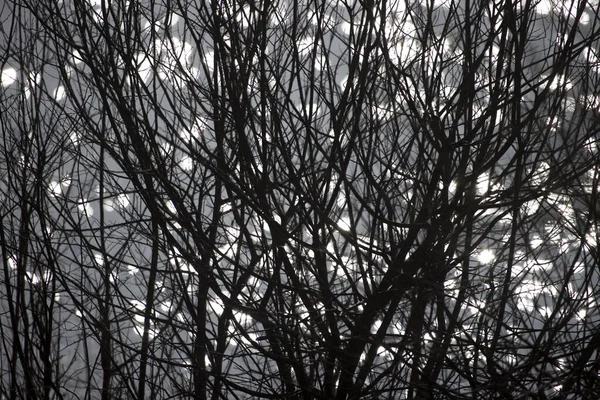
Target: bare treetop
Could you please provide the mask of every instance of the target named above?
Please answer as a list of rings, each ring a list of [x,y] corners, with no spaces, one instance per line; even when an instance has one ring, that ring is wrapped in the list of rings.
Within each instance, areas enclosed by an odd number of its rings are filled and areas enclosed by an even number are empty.
[[[287,398],[322,399],[580,399],[600,396],[598,253],[599,107],[598,4],[589,2],[355,1],[78,1],[4,3],[0,36],[0,252],[0,398],[157,399],[180,398],[206,399]]]

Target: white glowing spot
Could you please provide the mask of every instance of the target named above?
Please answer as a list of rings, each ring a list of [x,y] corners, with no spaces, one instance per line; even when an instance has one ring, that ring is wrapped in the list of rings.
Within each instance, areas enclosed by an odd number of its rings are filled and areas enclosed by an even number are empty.
[[[79,132],[74,132],[74,131],[69,134],[69,139],[72,145],[74,146],[78,146],[80,143],[82,136]]]
[[[129,276],[130,275],[134,275],[138,273],[140,271],[139,268],[136,267],[132,265],[128,265],[127,268]]]
[[[544,241],[541,239],[539,235],[534,235],[532,239],[530,240],[530,244],[532,248],[532,249],[536,249],[543,244]]]
[[[599,239],[597,230],[593,227],[591,227],[589,232],[585,235],[585,241],[589,247],[597,247],[598,243],[598,239]]]
[[[181,18],[179,15],[175,14],[170,14],[170,21],[168,21],[170,26],[172,27],[176,27]],[[166,19],[165,17],[165,21],[166,23]]]
[[[519,297],[517,301],[517,308],[521,311],[527,312],[529,313],[533,311],[535,307],[533,299],[533,295],[526,293],[519,296]]]
[[[256,289],[260,284],[258,277],[252,276],[248,278],[247,283],[246,282],[247,287]]]
[[[40,84],[41,80],[41,74],[38,72],[33,71],[28,74],[29,81],[30,85],[34,87]]]
[[[190,323],[189,322],[185,314],[181,312],[177,313],[175,315],[176,320],[184,324]]]
[[[62,188],[60,182],[56,181],[52,181],[49,185],[48,190],[49,191],[51,196],[55,197],[61,195],[62,193]]]
[[[184,171],[188,171],[188,172],[192,170],[194,165],[192,158],[188,157],[190,156],[185,156],[183,157],[182,157],[178,164],[179,164],[179,167]]]
[[[166,205],[167,211],[172,214],[176,215],[177,213],[177,209],[174,203],[170,200],[168,200],[165,205]]]
[[[11,85],[16,81],[17,77],[17,71],[13,68],[6,68],[2,70],[0,78],[0,85],[3,87],[7,87]]]
[[[105,265],[104,264],[104,256],[100,253],[95,253],[94,256],[94,260],[96,264],[96,265],[101,266]]]
[[[65,74],[70,78],[75,70],[75,68],[73,66],[69,65],[66,65],[62,68],[64,68]]]
[[[349,217],[343,217],[338,221],[337,225],[340,230],[345,232],[349,232],[351,229],[351,222]]]
[[[391,360],[394,358],[394,354],[388,350],[384,347],[383,346],[379,346],[377,351],[377,355],[380,357],[384,358],[386,360]]]
[[[569,36],[566,32],[565,34],[557,36],[554,42],[558,45],[562,47],[564,47],[566,44],[568,40]],[[546,76],[547,75],[542,75],[542,78]],[[560,78],[561,76],[559,75],[558,77]]]
[[[261,226],[265,233],[269,233],[271,232],[269,223],[265,220],[260,217],[259,216],[259,221],[261,225]]]
[[[426,332],[423,336],[423,341],[429,344],[434,342],[435,337],[432,332]]]
[[[158,145],[161,156],[166,157],[170,156],[171,155],[173,151],[173,147],[172,143],[166,142],[167,141],[163,142],[162,142]]]
[[[468,304],[467,309],[474,315],[479,315],[482,310],[485,310],[486,304],[485,300],[473,299],[470,300],[472,301]]]
[[[542,162],[536,169],[531,176],[531,184],[535,186],[539,186],[544,184],[547,179],[549,178],[550,172],[550,167],[546,162]]]
[[[552,80],[548,81],[548,88],[551,90],[556,90],[561,89],[566,91],[572,89],[573,85],[572,81],[563,75],[557,75],[552,78]],[[550,77],[547,75],[542,75],[541,78],[542,81],[546,80]]]
[[[563,102],[564,112],[566,113],[566,117],[571,117],[574,113],[576,110],[578,106],[578,100],[571,96],[565,98]]]
[[[82,57],[80,52],[76,49],[75,48],[72,52],[71,58],[70,59],[72,64],[77,65],[82,63],[83,61],[83,57]]]
[[[350,272],[352,272],[356,273],[360,271],[358,260],[355,258],[351,258],[346,256],[342,256],[340,260],[341,264],[345,267],[344,268]]]
[[[521,212],[526,215],[530,215],[535,213],[539,208],[541,203],[537,200],[531,200],[526,202],[521,206]]]
[[[562,11],[562,15],[567,18],[571,20],[570,22],[574,22],[575,18],[577,17],[578,7],[578,2],[573,1],[573,0],[561,2],[560,3],[556,0],[556,11]],[[580,19],[577,22],[582,25],[589,25],[591,18],[588,12],[583,12]],[[589,6],[592,6],[592,3],[589,3]],[[559,10],[560,7],[563,10]]]
[[[309,319],[310,315],[308,311],[308,310],[304,304],[300,303],[296,305],[296,310],[298,318],[303,322],[307,322]]]
[[[64,86],[58,86],[54,92],[53,96],[56,101],[61,101],[66,96],[66,92]]]
[[[7,262],[10,269],[16,269],[17,267],[17,261],[15,257],[13,256],[12,256],[8,258]]]
[[[115,205],[123,209],[131,206],[131,202],[130,198],[128,194],[123,193],[118,195],[114,201]]]
[[[162,311],[166,313],[170,313],[172,311],[173,307],[173,306],[172,302],[168,301],[162,301],[159,306]]]
[[[599,148],[600,148],[598,140],[592,137],[589,137],[586,141],[585,146],[589,152],[594,153],[598,152]]]
[[[312,52],[316,44],[315,38],[311,36],[310,37],[306,37],[302,39],[297,43],[298,53],[301,56],[305,56]]]
[[[456,95],[457,91],[456,87],[450,86],[445,86],[442,88],[441,97],[442,99],[449,102]],[[476,99],[476,102],[472,105],[475,107],[474,114],[474,118],[480,118],[483,113],[483,108],[484,110],[486,104],[480,99]],[[484,103],[483,106],[479,104]]]
[[[583,12],[579,21],[580,24],[583,25],[589,25],[591,21],[591,17],[589,12]]]
[[[79,212],[88,217],[89,217],[93,216],[94,212],[90,202],[85,198],[81,198],[83,199],[78,200],[78,208]]]
[[[597,167],[593,167],[587,171],[586,172],[586,176],[591,182],[585,185],[584,188],[587,193],[594,193],[596,189],[597,190],[600,190],[600,180],[598,179],[600,176],[600,171]],[[596,187],[594,187],[593,183],[597,183]]]
[[[145,310],[145,304],[143,301],[139,300],[129,300],[130,304],[134,311],[140,312]]]
[[[33,285],[35,285],[39,283],[40,281],[39,277],[36,275],[28,271],[25,274],[26,279]]]
[[[194,54],[194,50],[193,46],[189,43],[180,40],[176,38],[172,38],[172,44],[170,49],[179,60],[182,65],[186,66],[186,69],[190,64]]]
[[[540,0],[535,6],[535,11],[539,14],[544,15],[548,15],[552,13],[554,11],[555,7],[551,0]]]
[[[538,308],[538,312],[544,317],[547,318],[551,316],[553,311],[552,308],[544,306]]]
[[[327,56],[323,54],[317,54],[315,62],[315,68],[317,71],[321,71],[326,70],[329,65],[329,60]]]
[[[139,78],[143,83],[148,81],[151,76],[153,72],[152,67],[152,63],[150,59],[147,54],[143,53],[139,53],[134,57],[137,71]]]
[[[495,253],[491,250],[490,249],[486,249],[481,251],[480,251],[477,256],[477,261],[482,264],[490,264],[494,261],[495,257]]]
[[[50,226],[46,226],[45,231],[47,236],[52,237],[54,236],[54,232],[55,232],[53,228]]]
[[[19,157],[18,162],[21,167],[25,167],[29,165],[26,164],[26,161],[28,157],[25,156],[25,154],[21,154]]]
[[[451,181],[448,187],[448,193],[452,195],[454,195],[456,192],[457,186],[457,182],[455,181]]]
[[[586,266],[584,262],[582,261],[578,261],[573,267],[573,273],[577,274],[581,274],[585,272]]]
[[[335,254],[335,247],[333,242],[329,242],[326,248],[328,253],[333,254]]]
[[[563,387],[561,384],[559,384],[554,386],[553,385],[552,390],[555,392],[561,392]]]
[[[507,364],[511,366],[515,365],[516,361],[516,356],[513,354],[508,354],[506,355],[505,356],[505,360]]]
[[[154,41],[154,46],[160,55],[156,62],[158,74],[159,79],[166,80],[173,77],[174,73],[178,66],[178,59],[174,52],[175,48],[177,47],[177,43],[180,39],[175,39],[172,46],[170,42],[166,40],[158,39]]]
[[[449,293],[450,297],[455,297],[458,295],[460,287],[459,280],[455,278],[451,278],[453,279],[446,279],[444,282],[444,290],[448,293]]]
[[[250,345],[254,342],[256,342],[260,334],[253,332],[246,332],[242,333],[238,331],[236,325],[231,324],[228,328],[229,340],[232,340],[237,343],[241,343],[245,345],[245,346]]]
[[[360,356],[359,361],[360,364],[364,363],[366,359],[367,353],[364,351],[363,351]]]
[[[376,320],[373,324],[371,328],[371,332],[372,334],[376,334],[379,330],[382,324],[382,320]]]
[[[342,131],[338,134],[332,129],[327,136],[331,143],[335,143],[337,138],[337,142],[338,141],[340,146],[342,147],[346,146],[349,142],[349,135],[347,131]]]
[[[264,172],[263,171],[263,167],[262,163],[260,159],[255,159],[254,161],[255,165],[254,166],[256,171],[258,171],[260,173]],[[260,175],[259,173],[258,175]]]
[[[174,248],[169,252],[169,261],[172,266],[176,266],[178,262],[179,257],[181,254],[179,250],[180,249]]]
[[[575,210],[572,204],[568,202],[564,202],[559,204],[557,208],[561,216],[567,221],[572,224],[575,224],[576,222]]]
[[[340,87],[341,91],[344,91],[346,88],[348,82],[349,76],[347,75],[339,81],[338,86]]]
[[[489,174],[487,173],[482,173],[482,174],[478,176],[477,181],[477,187],[476,185],[477,194],[481,196],[485,195],[488,192],[490,184]]]
[[[240,232],[241,232],[239,228],[234,226],[229,226],[225,228],[225,231],[228,241],[232,243],[237,241],[237,240],[240,236]]]
[[[350,36],[354,28],[352,23],[347,21],[345,21],[339,24],[337,29],[339,33],[346,36]]]
[[[238,22],[240,29],[244,30],[249,28],[255,24],[256,24],[256,17],[255,13],[252,8],[249,4],[245,4],[242,9],[237,11],[236,18],[236,22]]]
[[[515,290],[516,294],[522,297],[533,298],[543,293],[545,289],[545,286],[543,282],[536,279],[526,278],[521,285],[517,286]]]
[[[386,104],[373,104],[371,107],[371,112],[373,112],[378,119],[382,121],[387,120],[394,115],[394,108],[392,105]]]
[[[600,59],[595,49],[589,46],[585,46],[582,51],[580,58],[585,62],[591,64],[591,66],[595,66],[597,70]],[[599,105],[598,98],[597,94],[591,93],[593,94],[588,95],[584,97],[585,101],[584,102],[587,107],[598,107]]]
[[[346,196],[343,189],[341,189],[336,199],[336,203],[337,207],[342,208],[340,209],[345,209],[347,205]]]
[[[235,318],[242,327],[246,328],[250,326],[253,322],[254,321],[250,315],[242,312],[240,311],[235,310],[233,313],[234,318]]]
[[[182,258],[178,258],[177,261],[179,262],[171,264],[177,265],[178,263],[179,271],[186,274],[192,274],[196,273],[196,271],[194,267],[188,262]]]
[[[207,51],[209,52],[205,52],[203,58],[202,56],[202,61],[208,73],[213,73],[215,69],[215,56],[213,51]]]
[[[109,198],[105,198],[103,202],[103,206],[105,211],[108,212],[112,212],[116,211],[115,208],[114,202],[113,200]]]
[[[556,133],[559,129],[561,124],[561,120],[556,116],[554,117],[548,117],[546,121],[546,123],[550,129],[550,132]]]
[[[220,208],[220,212],[223,214],[227,213],[232,210],[232,206],[231,203],[227,202],[229,203],[224,203]]]
[[[564,358],[560,358],[556,360],[556,368],[560,370],[565,370],[568,366],[567,360]]]

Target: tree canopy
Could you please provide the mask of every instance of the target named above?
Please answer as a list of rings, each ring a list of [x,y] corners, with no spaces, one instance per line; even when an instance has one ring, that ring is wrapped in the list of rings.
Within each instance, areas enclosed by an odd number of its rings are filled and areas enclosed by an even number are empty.
[[[600,395],[600,339],[598,230],[600,66],[598,2],[587,1],[357,0],[329,1],[296,0],[24,1],[2,3],[0,39],[0,395],[0,399],[209,399],[585,399]]]

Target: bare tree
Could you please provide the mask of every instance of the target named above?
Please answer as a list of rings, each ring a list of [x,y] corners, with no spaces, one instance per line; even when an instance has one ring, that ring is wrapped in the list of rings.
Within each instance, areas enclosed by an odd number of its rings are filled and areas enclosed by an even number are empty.
[[[242,1],[224,0],[139,2],[115,0],[98,2],[25,0],[5,3],[2,10],[0,113],[0,167],[2,271],[0,281],[0,398],[179,399],[283,398],[326,399],[505,399],[592,398],[600,394],[600,327],[598,273],[599,88],[598,3],[510,1]]]

